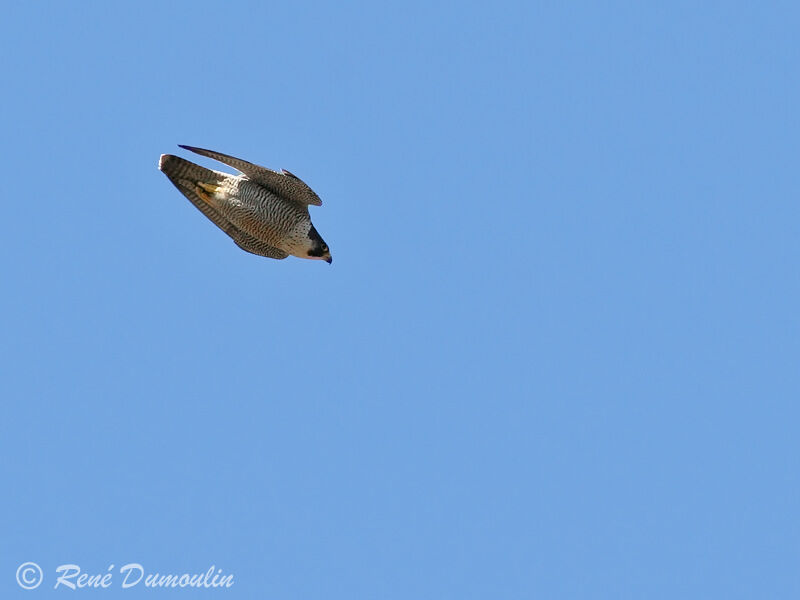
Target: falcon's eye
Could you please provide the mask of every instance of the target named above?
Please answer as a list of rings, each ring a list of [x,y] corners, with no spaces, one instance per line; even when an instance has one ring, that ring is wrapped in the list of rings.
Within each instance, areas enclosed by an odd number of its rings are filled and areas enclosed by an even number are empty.
[[[328,248],[326,244],[323,244],[322,246],[322,250],[324,251],[328,251]]]

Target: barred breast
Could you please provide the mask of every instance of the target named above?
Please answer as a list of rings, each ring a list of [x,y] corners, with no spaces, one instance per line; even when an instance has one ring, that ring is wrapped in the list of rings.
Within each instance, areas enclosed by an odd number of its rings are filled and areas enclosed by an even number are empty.
[[[221,188],[225,197],[220,207],[222,214],[241,230],[272,246],[289,251],[286,245],[293,246],[292,240],[299,228],[308,231],[308,226],[302,226],[306,222],[310,223],[308,211],[294,202],[287,201],[258,184],[241,177],[229,177]]]

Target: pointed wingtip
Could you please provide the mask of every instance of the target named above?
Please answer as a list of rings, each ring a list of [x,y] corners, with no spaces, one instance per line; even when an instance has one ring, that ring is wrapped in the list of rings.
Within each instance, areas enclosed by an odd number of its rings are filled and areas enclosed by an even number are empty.
[[[178,144],[178,147],[202,155],[207,156],[214,152],[204,148],[192,146],[188,145]]]
[[[221,162],[226,162],[219,157],[224,157],[225,155],[205,148],[197,147],[188,145],[178,144],[179,147],[192,152]]]

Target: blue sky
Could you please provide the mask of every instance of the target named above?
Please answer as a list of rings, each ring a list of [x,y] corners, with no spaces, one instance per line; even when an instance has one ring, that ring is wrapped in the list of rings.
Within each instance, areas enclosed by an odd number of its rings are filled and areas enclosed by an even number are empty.
[[[122,590],[120,576],[96,597],[203,596],[276,599],[397,598],[795,598],[800,593],[798,303],[798,65],[800,12],[793,3],[343,3],[93,3],[74,6],[28,3],[6,8],[0,27],[2,163],[7,226],[2,237],[2,476],[6,488],[0,499],[0,595],[6,599],[71,595],[54,587],[57,566],[72,563],[91,575],[139,562],[147,573],[199,573],[214,565],[236,578],[230,590]],[[156,168],[160,153],[187,155],[177,143],[207,147],[300,175],[324,200],[311,216],[335,256],[334,263],[264,259],[244,253],[188,203]],[[15,571],[26,560],[41,565],[44,583],[29,592],[16,585]]]

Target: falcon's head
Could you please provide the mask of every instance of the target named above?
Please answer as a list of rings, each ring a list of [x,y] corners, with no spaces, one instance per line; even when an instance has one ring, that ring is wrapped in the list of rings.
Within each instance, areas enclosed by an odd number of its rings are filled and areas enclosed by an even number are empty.
[[[308,252],[308,258],[325,260],[329,264],[333,263],[329,248],[312,224],[308,233],[308,237],[311,242]]]

